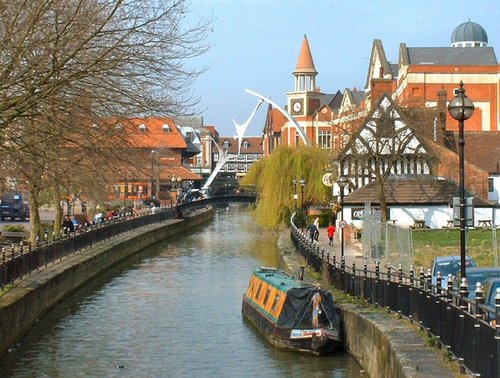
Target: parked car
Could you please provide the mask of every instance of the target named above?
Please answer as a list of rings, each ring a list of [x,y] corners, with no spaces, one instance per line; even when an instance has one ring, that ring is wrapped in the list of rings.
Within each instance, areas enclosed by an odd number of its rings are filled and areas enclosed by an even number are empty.
[[[440,256],[435,258],[432,264],[431,272],[432,280],[432,284],[436,285],[437,281],[437,275],[439,271],[442,277],[441,287],[447,287],[448,277],[450,273],[454,277],[461,268],[461,256]],[[466,255],[465,265],[467,270],[468,267],[476,267],[477,265],[473,259]]]
[[[485,281],[484,286],[483,293],[485,300],[485,305],[493,309],[493,312],[487,312],[486,317],[488,321],[492,321],[496,319],[496,315],[494,311],[495,307],[495,298],[498,290],[500,290],[500,277],[494,277],[496,278],[491,278]]]
[[[491,278],[500,277],[500,267],[471,267],[466,267],[466,276],[468,287],[468,299],[475,299],[475,295],[476,285],[479,282],[483,284],[487,280]],[[461,275],[459,270],[453,281],[454,290],[458,291],[460,287],[461,279]]]
[[[0,218],[3,222],[7,218],[14,220],[18,218],[23,221],[30,217],[30,213],[28,204],[24,202],[22,193],[18,191],[4,191],[0,200],[0,205],[1,213]]]

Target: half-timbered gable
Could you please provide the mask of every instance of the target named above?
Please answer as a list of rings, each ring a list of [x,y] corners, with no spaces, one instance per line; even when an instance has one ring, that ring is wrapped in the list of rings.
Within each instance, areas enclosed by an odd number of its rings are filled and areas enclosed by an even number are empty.
[[[354,134],[344,150],[339,155],[340,174],[348,176],[352,185],[356,188],[361,187],[378,178],[384,178],[391,174],[431,174],[431,154],[423,139],[407,121],[400,109],[385,93],[369,114],[364,123]]]

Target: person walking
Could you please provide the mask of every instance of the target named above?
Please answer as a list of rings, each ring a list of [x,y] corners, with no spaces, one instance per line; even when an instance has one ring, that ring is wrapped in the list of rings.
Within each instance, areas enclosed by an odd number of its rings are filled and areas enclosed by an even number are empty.
[[[319,239],[319,225],[320,221],[319,217],[316,217],[314,221],[314,226],[316,227],[316,231],[314,235],[314,240],[318,241]]]
[[[310,241],[312,243],[314,242],[316,234],[318,231],[318,230],[314,223],[310,223],[306,230],[309,231]]]
[[[334,235],[336,230],[334,224],[330,222],[328,227],[327,229],[327,233],[329,240],[329,246],[333,246],[333,241]]]

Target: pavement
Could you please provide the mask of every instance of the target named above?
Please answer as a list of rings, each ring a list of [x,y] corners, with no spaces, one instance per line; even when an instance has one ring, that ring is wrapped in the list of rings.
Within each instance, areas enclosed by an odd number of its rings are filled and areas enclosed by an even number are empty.
[[[341,247],[341,240],[340,238],[341,232],[338,227],[333,240],[333,246],[329,246],[329,239],[327,233],[327,227],[319,227],[319,236],[318,241],[314,241],[314,245],[320,247],[320,249],[330,253],[330,258],[333,259],[334,254],[337,262],[340,262],[342,254]],[[346,235],[344,238],[344,255],[346,266],[351,266],[354,261],[358,267],[363,264],[363,254],[361,240],[353,240]],[[303,230],[307,237],[309,240],[309,235],[307,231]]]

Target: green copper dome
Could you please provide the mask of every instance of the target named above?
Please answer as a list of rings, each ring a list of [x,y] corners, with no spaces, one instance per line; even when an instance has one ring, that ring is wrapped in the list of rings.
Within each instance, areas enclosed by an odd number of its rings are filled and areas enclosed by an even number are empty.
[[[485,29],[480,25],[474,22],[468,21],[457,26],[453,32],[451,38],[451,43],[452,47],[469,47],[486,46],[488,42],[488,38]]]

